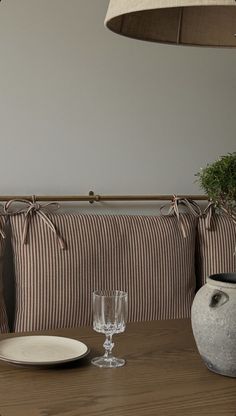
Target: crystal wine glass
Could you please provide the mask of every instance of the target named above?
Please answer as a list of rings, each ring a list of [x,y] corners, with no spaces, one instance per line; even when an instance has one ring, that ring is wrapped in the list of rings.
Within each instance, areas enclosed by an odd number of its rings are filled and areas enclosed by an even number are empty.
[[[109,368],[114,368],[123,366],[125,363],[124,359],[114,357],[112,354],[112,350],[114,346],[112,339],[113,335],[124,332],[126,324],[127,314],[127,293],[122,291],[114,290],[102,290],[93,292],[93,329],[97,332],[105,334],[106,339],[103,345],[105,349],[105,354],[102,356],[93,358],[91,362],[98,367]]]

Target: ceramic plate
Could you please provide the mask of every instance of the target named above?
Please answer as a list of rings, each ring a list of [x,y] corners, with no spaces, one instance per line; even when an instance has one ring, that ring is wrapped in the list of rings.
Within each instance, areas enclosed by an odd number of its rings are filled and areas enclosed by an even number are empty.
[[[77,360],[86,356],[89,352],[88,347],[83,343],[74,339],[52,336],[42,336],[26,336],[10,338],[0,341],[0,360],[7,361],[7,362],[20,365],[43,366],[57,365]]]

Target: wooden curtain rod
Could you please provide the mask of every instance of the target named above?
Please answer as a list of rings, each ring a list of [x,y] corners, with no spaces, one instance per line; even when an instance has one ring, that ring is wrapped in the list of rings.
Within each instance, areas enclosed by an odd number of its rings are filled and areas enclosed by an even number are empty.
[[[33,196],[29,195],[10,195],[0,196],[0,201],[8,201],[13,199],[16,200],[22,199],[32,201],[33,197],[34,197],[36,201],[45,201],[75,202],[79,202],[86,201],[91,203],[95,202],[110,201],[169,201],[173,199],[173,195],[100,195],[94,194],[94,192],[90,190],[89,195],[46,195],[48,196],[36,195]],[[187,199],[191,199],[197,201],[207,201],[208,197],[204,195],[177,195],[178,197]]]

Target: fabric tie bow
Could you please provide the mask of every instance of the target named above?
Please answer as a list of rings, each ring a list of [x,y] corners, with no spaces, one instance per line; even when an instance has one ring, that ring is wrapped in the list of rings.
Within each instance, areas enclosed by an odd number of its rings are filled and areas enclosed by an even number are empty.
[[[211,228],[211,226],[212,216],[216,207],[216,204],[212,201],[211,200],[203,212],[203,216],[204,214],[206,218],[206,227],[209,231]],[[229,212],[225,207],[221,206],[219,207],[217,207],[217,208],[229,217],[231,218],[234,223],[235,225],[236,223],[236,213],[232,212]]]
[[[189,211],[192,214],[196,217],[198,217],[202,214],[200,206],[194,201],[190,199],[184,198],[179,197],[173,194],[173,198],[171,202],[169,210],[167,214],[168,215],[172,214],[172,212],[175,214],[178,220],[180,228],[184,238],[188,237],[187,236],[187,233],[185,225],[179,211],[179,205],[182,205],[186,207]],[[167,215],[162,212],[166,205],[165,205],[160,208],[162,215]]]
[[[25,213],[25,218],[23,226],[22,239],[23,244],[27,244],[28,232],[32,215],[37,215],[49,229],[53,232],[57,239],[60,247],[62,250],[66,249],[66,245],[64,241],[57,230],[55,226],[47,215],[47,214],[51,212],[47,208],[53,208],[58,209],[60,204],[52,202],[45,204],[40,204],[36,202],[34,196],[31,201],[27,200],[23,200],[25,199],[19,200],[15,199],[7,202],[4,207],[4,211],[5,215],[16,215],[21,213]],[[11,211],[11,207],[15,204],[24,204],[23,208],[16,209]]]
[[[214,211],[215,207],[216,209],[216,204],[212,201],[210,201],[203,213],[204,216],[205,214],[206,222],[206,228],[207,230],[211,230],[212,228],[212,218]],[[236,214],[229,212],[225,207],[221,206],[217,208],[221,211],[229,217],[230,217],[234,224],[236,225]],[[235,244],[235,249],[233,254],[236,256],[236,246]]]

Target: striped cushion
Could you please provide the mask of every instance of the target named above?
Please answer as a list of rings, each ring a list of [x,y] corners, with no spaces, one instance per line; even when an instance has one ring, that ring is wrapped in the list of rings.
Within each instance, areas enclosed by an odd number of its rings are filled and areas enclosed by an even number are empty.
[[[3,270],[5,243],[5,239],[3,239],[1,235],[0,238],[0,333],[4,333],[9,332],[8,320],[6,311],[6,307],[4,297],[3,276]],[[0,229],[3,230],[5,229],[5,221],[4,217],[0,216]]]
[[[127,291],[129,295],[129,321],[137,321],[170,318],[188,317],[195,289],[194,257],[195,243],[195,220],[191,215],[183,214],[183,219],[188,235],[186,239],[182,236],[176,216],[155,217],[147,216],[106,216],[62,214],[52,214],[48,215],[67,244],[67,250],[61,250],[54,234],[41,220],[37,215],[33,216],[30,225],[27,245],[22,245],[22,232],[24,213],[11,218],[12,236],[16,278],[16,309],[15,332],[24,331],[90,325],[92,321],[91,294],[94,289],[118,289]]]
[[[234,253],[236,246],[236,225],[227,215],[221,214],[222,215],[213,214],[211,221],[211,228],[209,231],[206,226],[207,221],[205,217],[200,218],[198,223],[197,242],[197,259],[196,263],[197,273],[197,286],[200,287],[206,282],[206,278],[212,274],[226,272],[236,272],[236,257]]]

